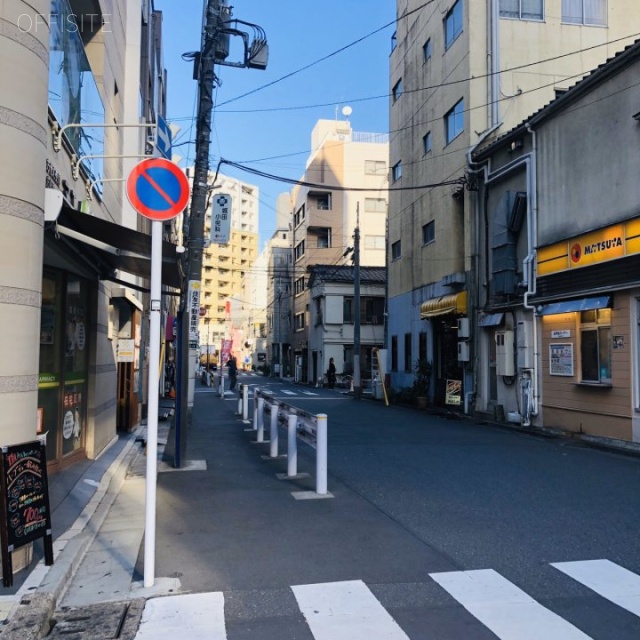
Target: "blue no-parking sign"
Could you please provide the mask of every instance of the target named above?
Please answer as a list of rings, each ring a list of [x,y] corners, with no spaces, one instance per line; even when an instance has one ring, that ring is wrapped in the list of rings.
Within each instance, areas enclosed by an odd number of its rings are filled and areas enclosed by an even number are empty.
[[[189,183],[184,173],[176,164],[163,158],[148,158],[137,164],[131,172],[127,180],[127,195],[131,204],[140,214],[153,220],[164,221],[174,218],[185,209],[190,195]]]

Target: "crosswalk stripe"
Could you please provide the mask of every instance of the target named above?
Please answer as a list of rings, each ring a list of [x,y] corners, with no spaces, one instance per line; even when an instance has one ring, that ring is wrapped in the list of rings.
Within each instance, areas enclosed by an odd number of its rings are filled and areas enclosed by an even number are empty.
[[[313,392],[307,391],[303,391],[301,392],[305,395],[313,396],[317,396],[318,394]]]
[[[597,560],[551,563],[551,565],[608,600],[640,617],[640,576],[608,560]]]
[[[173,640],[178,637],[194,640],[227,640],[224,616],[224,595],[220,592],[178,595],[148,599],[145,605],[140,626],[134,640]]]
[[[556,614],[542,606],[523,591],[493,570],[482,570],[436,573],[428,574],[466,609],[502,640],[538,640],[542,637],[546,640],[590,640],[588,636]]]
[[[288,390],[282,390],[282,393],[289,395],[296,395],[296,393],[292,391]]]
[[[291,587],[301,610],[307,622],[315,640],[351,640],[358,638],[369,640],[410,640],[364,583],[360,580],[295,586]]]

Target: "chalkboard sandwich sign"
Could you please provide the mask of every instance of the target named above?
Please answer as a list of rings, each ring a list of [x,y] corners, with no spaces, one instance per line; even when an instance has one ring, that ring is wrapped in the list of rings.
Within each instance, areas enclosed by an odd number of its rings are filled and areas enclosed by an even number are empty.
[[[0,448],[1,471],[0,478],[0,539],[2,550],[3,586],[10,587],[13,583],[13,573],[11,551],[40,538],[44,538],[45,564],[49,565],[53,564],[53,550],[45,446],[43,439]]]

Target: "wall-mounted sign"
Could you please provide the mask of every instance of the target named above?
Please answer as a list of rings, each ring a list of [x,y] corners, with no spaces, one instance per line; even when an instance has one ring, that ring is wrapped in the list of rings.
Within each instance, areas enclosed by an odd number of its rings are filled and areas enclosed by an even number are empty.
[[[231,223],[232,199],[229,194],[217,194],[213,197],[211,215],[211,232],[210,239],[211,243],[228,244],[230,235]]]
[[[457,380],[447,379],[446,382],[446,394],[445,403],[448,405],[460,405],[462,400],[462,380]]]
[[[116,361],[123,363],[129,363],[134,362],[135,348],[135,339],[126,339],[120,338],[117,343],[116,352]]]
[[[625,223],[613,225],[538,249],[537,266],[538,275],[542,276],[566,270],[588,266],[640,253],[640,219],[635,219]]]
[[[625,340],[623,335],[616,335],[614,336],[613,337],[613,348],[616,349],[624,348]]]
[[[551,338],[555,339],[560,338],[569,338],[571,334],[571,330],[555,330],[551,331]]]
[[[550,375],[561,376],[566,376],[570,377],[574,375],[573,354],[573,343],[557,343],[549,345],[549,371]]]

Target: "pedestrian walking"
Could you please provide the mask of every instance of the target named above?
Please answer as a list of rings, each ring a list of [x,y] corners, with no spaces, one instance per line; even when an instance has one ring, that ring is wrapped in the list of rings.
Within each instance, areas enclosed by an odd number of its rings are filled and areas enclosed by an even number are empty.
[[[227,364],[228,365],[230,385],[230,389],[232,392],[235,388],[237,380],[237,365],[235,356],[231,355]]]
[[[328,387],[333,389],[336,381],[336,368],[334,363],[334,359],[331,357],[329,361],[329,365],[327,373]]]

